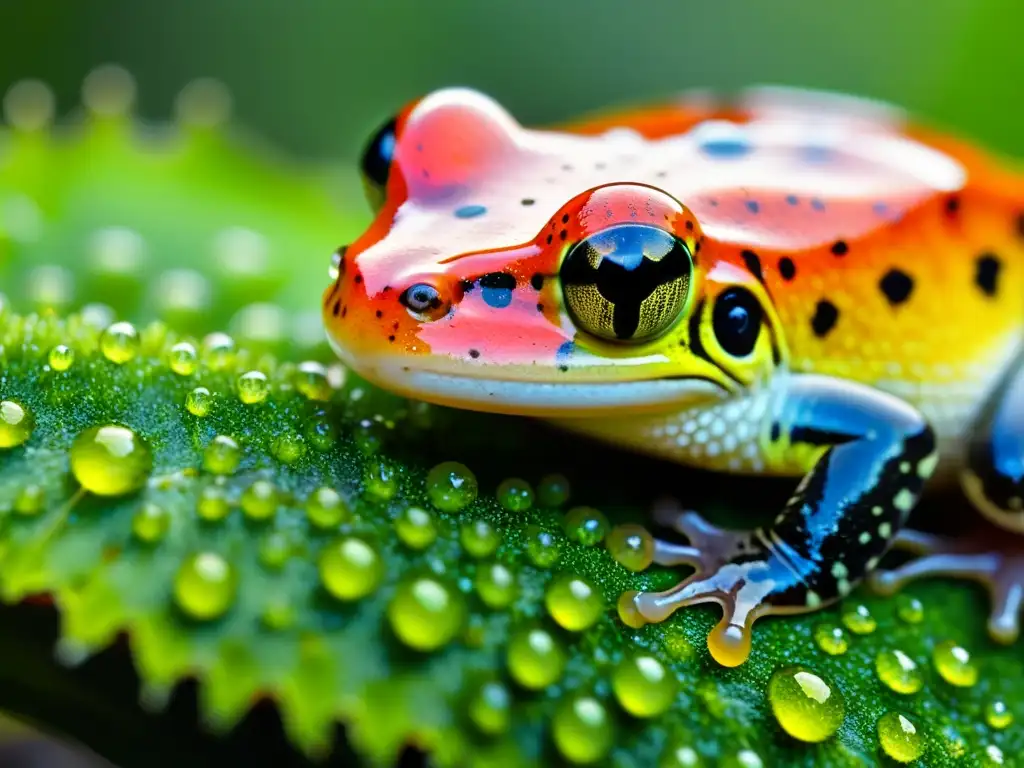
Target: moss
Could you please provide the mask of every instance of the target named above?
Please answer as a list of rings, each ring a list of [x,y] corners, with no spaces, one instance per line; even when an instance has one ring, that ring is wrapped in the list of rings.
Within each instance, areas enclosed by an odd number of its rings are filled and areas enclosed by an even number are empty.
[[[337,229],[328,196],[315,174],[286,166],[216,130],[193,127],[156,145],[132,140],[127,119],[100,115],[62,137],[43,130],[12,132],[1,187],[33,202],[39,213],[38,238],[11,237],[3,274],[11,298],[0,312],[0,400],[16,402],[30,415],[28,438],[0,451],[0,597],[9,604],[47,593],[61,612],[61,659],[81,662],[126,632],[149,702],[160,702],[183,677],[198,676],[201,708],[207,727],[226,732],[264,694],[278,705],[289,738],[312,755],[326,752],[341,721],[355,750],[369,763],[388,763],[409,742],[432,752],[438,765],[527,765],[572,754],[619,766],[682,765],[692,756],[721,764],[854,765],[882,760],[877,723],[887,713],[903,714],[923,735],[923,761],[934,766],[958,764],[958,753],[980,760],[990,746],[1010,757],[1024,752],[1024,733],[985,713],[999,700],[1018,724],[1024,719],[1024,666],[1019,647],[997,648],[985,635],[984,602],[970,585],[938,581],[914,585],[919,607],[858,591],[837,609],[758,623],[750,662],[727,670],[711,661],[703,641],[716,617],[711,609],[684,610],[665,623],[630,631],[617,619],[614,604],[621,591],[670,584],[675,575],[658,569],[634,573],[615,562],[583,518],[643,524],[652,495],[668,489],[733,525],[770,513],[775,486],[734,484],[617,454],[522,420],[450,412],[389,396],[347,373],[294,325],[307,307],[315,309],[330,250],[359,220]],[[768,682],[777,671],[803,667],[843,697],[846,713],[835,735],[816,745],[787,736],[774,717]],[[108,483],[109,495],[84,492],[74,455],[78,435],[106,424],[128,429],[150,454],[143,482]],[[953,688],[932,665],[933,648],[949,640],[971,650],[979,677],[970,687]],[[874,673],[876,656],[897,649],[918,663],[924,685],[911,695],[896,693]],[[185,281],[205,301],[179,313],[156,301],[171,269],[195,269]],[[437,488],[438,477],[469,468],[479,493],[456,504]],[[249,257],[265,247],[258,266],[208,255],[225,231]],[[874,620],[853,622],[844,653],[825,625],[845,626],[844,615],[860,604]],[[94,236],[121,227],[105,246],[130,255],[85,258]],[[581,611],[567,585],[574,577],[589,587],[586,621],[566,621]],[[141,241],[145,257],[117,284],[109,265],[131,264]],[[104,331],[115,319],[136,324],[119,330],[119,344],[104,343]],[[86,472],[123,471],[117,452]],[[11,659],[0,660],[6,678],[29,674]],[[672,684],[642,676],[661,669]],[[645,685],[658,706],[643,707]],[[240,338],[214,334],[233,327]]]

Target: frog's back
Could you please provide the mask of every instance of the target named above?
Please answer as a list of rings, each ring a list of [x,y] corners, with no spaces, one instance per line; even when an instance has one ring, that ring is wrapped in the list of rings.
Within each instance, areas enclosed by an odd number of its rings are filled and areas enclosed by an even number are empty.
[[[784,89],[760,89],[727,107],[690,99],[676,105],[599,118],[576,128],[593,134],[624,123],[650,138],[671,141],[672,135],[698,137],[699,159],[666,169],[659,183],[694,210],[706,235],[705,250],[744,264],[764,281],[785,334],[788,365],[796,371],[813,371],[860,381],[899,395],[921,409],[947,443],[960,435],[985,394],[1016,353],[1024,319],[1024,177],[1002,160],[952,136],[912,125],[894,108],[854,98]]]

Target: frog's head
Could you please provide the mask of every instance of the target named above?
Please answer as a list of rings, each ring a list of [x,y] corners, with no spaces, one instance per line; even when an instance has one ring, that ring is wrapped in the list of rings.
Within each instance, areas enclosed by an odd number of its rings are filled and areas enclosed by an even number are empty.
[[[349,367],[376,384],[411,397],[463,408],[528,415],[587,416],[679,407],[721,398],[758,377],[779,355],[778,323],[761,282],[736,249],[717,249],[690,208],[658,186],[665,179],[654,144],[627,130],[587,136],[523,129],[495,101],[473,91],[449,88],[415,102],[377,132],[361,163],[377,217],[362,237],[339,251],[338,276],[322,296],[330,342]]]

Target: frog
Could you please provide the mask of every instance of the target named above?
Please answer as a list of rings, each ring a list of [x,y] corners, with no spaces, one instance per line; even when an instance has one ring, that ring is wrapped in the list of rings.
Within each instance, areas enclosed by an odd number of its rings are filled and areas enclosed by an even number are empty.
[[[327,338],[344,365],[366,380],[400,396],[454,408],[540,419],[583,438],[721,476],[788,478],[794,488],[786,503],[757,528],[728,530],[670,498],[656,504],[652,517],[666,535],[650,536],[652,564],[685,572],[669,590],[625,592],[617,602],[618,615],[629,628],[665,621],[679,609],[705,603],[720,605],[721,618],[706,635],[711,657],[726,668],[744,664],[751,652],[753,623],[761,617],[815,612],[841,601],[862,583],[890,595],[917,578],[948,577],[977,581],[989,594],[988,634],[1000,644],[1016,641],[1024,592],[1024,273],[1024,177],[1009,159],[946,130],[925,124],[894,105],[859,96],[781,86],[757,86],[729,94],[689,93],[661,103],[633,104],[555,126],[526,128],[492,97],[468,87],[443,87],[407,104],[371,135],[359,163],[374,219],[360,236],[333,253],[333,278],[321,297]],[[936,535],[906,525],[926,489],[937,494],[959,493],[970,522],[964,534]],[[906,556],[890,568],[881,558],[901,550]]]

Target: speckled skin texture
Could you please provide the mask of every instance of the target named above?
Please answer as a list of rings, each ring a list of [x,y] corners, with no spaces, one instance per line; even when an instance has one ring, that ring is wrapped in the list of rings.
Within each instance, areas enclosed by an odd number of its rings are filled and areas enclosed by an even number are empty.
[[[525,130],[492,100],[476,92],[455,89],[436,92],[407,107],[369,146],[363,169],[379,213],[369,230],[338,254],[338,276],[322,297],[331,342],[345,361],[368,379],[400,393],[458,407],[545,417],[573,430],[626,447],[720,472],[804,477],[773,526],[742,534],[719,531],[682,510],[667,518],[691,539],[690,548],[658,543],[655,562],[694,565],[698,572],[665,594],[625,596],[619,611],[628,623],[661,620],[680,606],[713,600],[726,610],[708,645],[723,664],[746,659],[750,624],[761,614],[809,610],[842,597],[879,564],[933,473],[948,480],[965,467],[970,498],[991,520],[1008,529],[1024,530],[1016,441],[1016,362],[1024,312],[1021,265],[1024,258],[1024,179],[972,146],[910,126],[892,108],[847,97],[769,89],[751,92],[725,106],[697,101],[610,115],[559,131]],[[912,576],[966,568],[934,540]],[[984,575],[996,594],[996,609],[1014,619],[995,634],[1006,641],[1016,638],[1016,609],[999,597],[1001,572]]]

